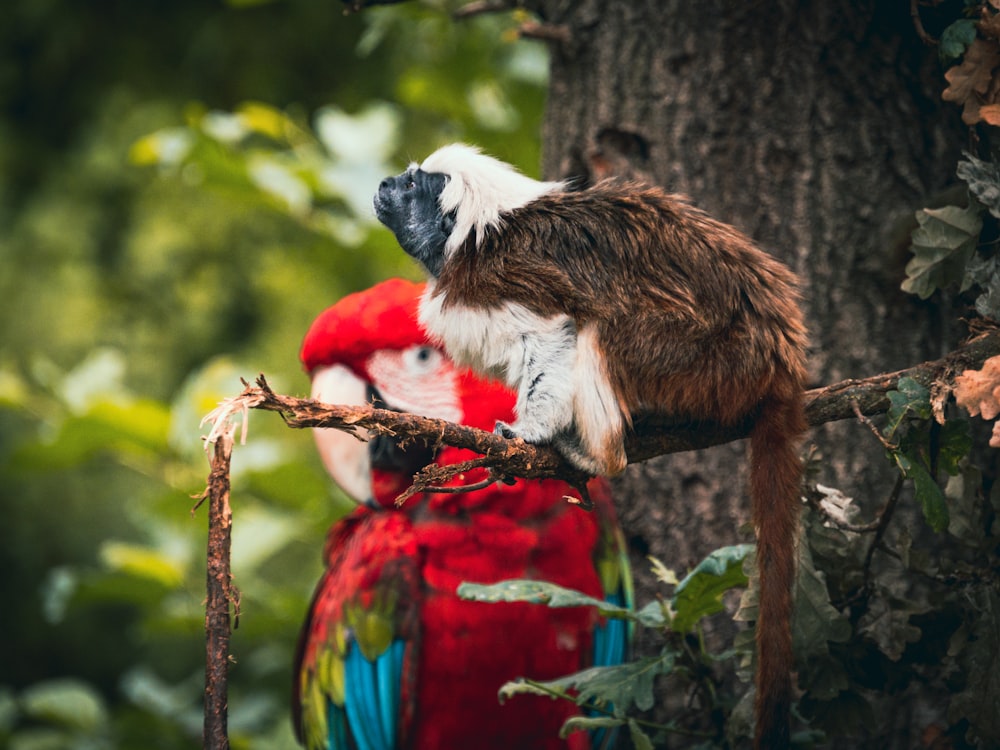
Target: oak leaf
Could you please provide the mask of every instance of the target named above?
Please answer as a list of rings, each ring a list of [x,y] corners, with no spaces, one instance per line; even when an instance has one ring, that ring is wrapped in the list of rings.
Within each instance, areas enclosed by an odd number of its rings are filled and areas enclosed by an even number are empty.
[[[949,84],[942,94],[943,99],[963,106],[962,120],[968,125],[972,125],[981,120],[980,109],[993,79],[993,72],[1000,64],[1000,44],[994,39],[977,38],[967,49],[961,64],[952,67],[944,75]]]
[[[993,103],[980,107],[980,116],[983,121],[990,125],[996,126],[1000,124],[1000,104]]]
[[[981,19],[976,25],[981,35],[988,39],[1000,39],[1000,14],[992,14],[984,12]]]
[[[994,420],[1000,413],[1000,356],[995,356],[985,361],[981,370],[967,370],[955,378],[955,395],[957,404],[964,408],[973,416],[980,416],[986,420]],[[996,422],[994,427],[990,445],[994,447],[1000,447],[1000,422]]]

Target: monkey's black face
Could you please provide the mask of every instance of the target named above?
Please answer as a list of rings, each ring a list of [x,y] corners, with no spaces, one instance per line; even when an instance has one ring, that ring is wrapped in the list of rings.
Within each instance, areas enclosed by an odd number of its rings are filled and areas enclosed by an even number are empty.
[[[444,246],[455,224],[454,214],[442,214],[439,203],[439,197],[448,180],[445,174],[425,172],[416,167],[412,167],[398,176],[383,179],[374,198],[374,209],[379,220],[393,232],[404,251],[419,261],[434,278],[441,273],[444,262]]]

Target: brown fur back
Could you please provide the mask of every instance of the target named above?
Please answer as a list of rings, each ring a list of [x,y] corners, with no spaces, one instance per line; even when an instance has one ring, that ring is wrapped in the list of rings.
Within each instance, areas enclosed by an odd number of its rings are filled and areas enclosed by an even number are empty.
[[[784,266],[755,246],[748,238],[659,188],[632,183],[605,182],[580,193],[551,193],[508,215],[500,231],[490,231],[478,242],[471,236],[446,265],[438,281],[437,292],[447,294],[448,302],[481,308],[501,299],[514,301],[541,315],[568,313],[580,326],[595,322],[616,391],[629,412],[648,409],[682,417],[732,423],[747,415],[778,380],[800,385],[804,379],[805,328],[799,311],[795,276]]]

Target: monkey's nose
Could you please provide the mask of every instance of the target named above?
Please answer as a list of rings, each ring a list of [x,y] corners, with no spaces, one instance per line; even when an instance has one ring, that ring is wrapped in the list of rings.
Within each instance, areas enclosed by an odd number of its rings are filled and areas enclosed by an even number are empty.
[[[381,181],[378,188],[378,192],[381,194],[386,194],[392,187],[394,177],[387,177]]]

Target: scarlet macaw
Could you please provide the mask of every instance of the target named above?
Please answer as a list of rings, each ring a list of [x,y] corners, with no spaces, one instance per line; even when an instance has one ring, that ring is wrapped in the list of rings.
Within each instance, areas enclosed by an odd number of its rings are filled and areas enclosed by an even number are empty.
[[[423,445],[401,446],[386,438],[374,438],[366,445],[336,430],[315,430],[317,446],[331,475],[361,506],[331,527],[324,552],[326,570],[318,585],[300,638],[295,674],[294,717],[299,740],[309,748],[366,750],[478,748],[586,748],[608,742],[611,737],[573,733],[565,742],[557,737],[563,721],[580,712],[571,702],[524,695],[501,705],[496,694],[502,683],[520,676],[549,680],[595,664],[619,664],[627,651],[627,628],[622,621],[602,621],[593,608],[552,609],[528,603],[490,604],[460,600],[455,591],[462,581],[489,583],[516,578],[546,580],[621,604],[631,603],[631,579],[607,484],[601,479],[588,487],[596,508],[590,514],[564,501],[571,487],[553,480],[499,484],[468,493],[418,495],[396,510],[394,501],[417,469],[428,463],[451,464],[473,455],[448,446],[435,452]],[[300,356],[312,380],[313,397],[327,403],[360,404],[374,401],[382,406],[492,430],[496,419],[510,420],[515,396],[503,386],[457,369],[418,327],[416,309],[423,284],[392,280],[345,298],[319,316],[305,337]],[[470,484],[486,476],[477,469],[461,479]]]

